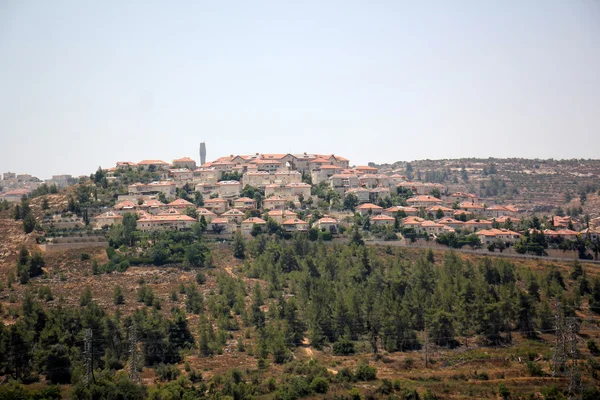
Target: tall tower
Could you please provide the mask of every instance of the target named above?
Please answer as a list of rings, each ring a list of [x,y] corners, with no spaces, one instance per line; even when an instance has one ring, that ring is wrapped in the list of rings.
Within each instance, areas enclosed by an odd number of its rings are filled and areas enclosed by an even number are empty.
[[[206,162],[206,147],[205,142],[201,142],[200,145],[200,161],[201,165],[204,165]]]

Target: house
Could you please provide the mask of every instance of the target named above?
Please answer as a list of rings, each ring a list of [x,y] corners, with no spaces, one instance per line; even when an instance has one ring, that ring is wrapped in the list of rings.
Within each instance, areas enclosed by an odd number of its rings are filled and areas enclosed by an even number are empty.
[[[251,165],[255,165],[258,171],[261,171],[274,172],[281,168],[282,166],[281,162],[274,160],[260,159],[256,159],[251,161],[250,162]]]
[[[579,232],[567,229],[560,229],[556,231],[555,231],[547,229],[543,231],[544,235],[551,238],[558,238],[566,240],[575,240],[579,237]]]
[[[408,216],[410,217],[403,218],[401,222],[401,226],[404,228],[411,228],[415,230],[416,231],[418,231],[421,224],[421,223],[425,221],[424,219],[419,217],[413,216]]]
[[[438,235],[443,232],[445,225],[433,221],[427,220],[426,220],[422,222],[421,223],[418,229],[416,230],[421,233],[425,233],[431,235]]]
[[[205,208],[219,215],[227,211],[228,207],[228,201],[224,199],[220,198],[215,198],[213,199],[209,199],[204,201],[204,208]]]
[[[298,231],[304,231],[308,230],[308,223],[297,218],[292,218],[283,222],[282,225],[284,230],[289,232]]]
[[[464,223],[464,229],[474,232],[478,230],[489,229],[493,228],[492,227],[492,221],[481,219],[474,219],[468,221]]]
[[[241,182],[232,180],[230,181],[222,181],[217,183],[218,193],[221,198],[230,199],[230,198],[239,197],[241,189]]]
[[[422,182],[416,182],[409,181],[405,182],[401,182],[396,186],[406,190],[410,190],[413,194],[418,195],[425,195],[430,194],[432,190],[437,189],[441,193],[445,193],[446,189],[444,185],[436,183]]]
[[[241,233],[246,235],[250,235],[255,226],[259,226],[262,230],[264,230],[266,225],[266,221],[260,218],[256,217],[252,217],[242,221],[241,226]]]
[[[169,164],[161,160],[144,160],[137,163],[137,165],[138,169],[143,170],[147,170],[151,169],[158,170],[167,169],[169,166]]]
[[[122,170],[130,168],[138,166],[136,165],[138,164],[134,162],[124,161],[119,161],[116,163],[116,167],[118,170]]]
[[[227,218],[214,218],[207,226],[207,230],[210,231],[214,233],[231,233],[235,230],[235,226],[232,226],[229,222]]]
[[[122,215],[127,212],[134,212],[137,206],[131,201],[124,201],[117,204],[113,207],[114,212],[118,213],[118,214]]]
[[[517,214],[518,210],[513,206],[491,205],[485,209],[485,214],[490,217],[495,218],[495,217],[508,216],[513,216]]]
[[[473,217],[473,212],[462,210],[455,210],[453,214],[454,217],[457,218],[464,215],[465,217],[465,218],[469,219]]]
[[[385,199],[390,197],[390,189],[385,187],[377,187],[370,190],[370,197],[372,201],[377,201]]]
[[[257,208],[257,204],[255,200],[247,197],[240,197],[242,198],[235,199],[233,205],[234,208],[242,210],[251,209],[255,209]]]
[[[246,171],[242,177],[242,181],[244,186],[250,186],[258,188],[263,188],[271,183],[271,174],[266,171]]]
[[[366,174],[376,174],[378,171],[378,169],[374,167],[366,166],[358,166],[353,169],[359,174],[361,175]]]
[[[194,181],[205,183],[211,183],[216,184],[222,176],[222,172],[212,167],[206,168],[201,168],[193,170]]]
[[[391,226],[393,227],[395,222],[395,218],[385,215],[381,214],[379,215],[375,215],[370,217],[370,220],[373,226]]]
[[[376,187],[378,184],[378,175],[372,174],[368,173],[370,174],[364,174],[359,176],[359,185],[363,187],[370,188]]]
[[[166,212],[164,215],[147,215],[137,220],[137,228],[144,231],[165,230],[189,230],[193,224],[197,222],[195,219],[186,215]]]
[[[184,168],[180,168],[176,169],[170,169],[169,172],[169,176],[174,180],[178,182],[190,182],[193,180],[194,176],[194,172],[191,170]]]
[[[219,195],[219,188],[218,183],[214,182],[201,182],[197,184],[196,183],[195,188],[194,188],[196,192],[200,192],[203,196],[208,197],[209,197],[213,195]]]
[[[485,229],[477,232],[476,233],[480,240],[483,245],[488,245],[493,243],[498,240],[499,240],[505,243],[515,243],[520,239],[520,234],[506,229]]]
[[[159,193],[163,193],[166,197],[174,197],[176,193],[176,185],[174,181],[159,181],[145,184],[141,183],[136,183],[128,186],[128,191],[129,195],[133,196],[144,195],[155,195]]]
[[[359,188],[358,176],[354,174],[343,173],[339,174],[332,175],[329,179],[330,187],[335,191],[340,194],[344,193],[348,190],[354,188]]]
[[[280,185],[285,185],[293,183],[302,183],[302,175],[300,172],[292,170],[277,170],[274,174],[270,174],[270,179],[272,183]]]
[[[553,226],[556,228],[568,228],[570,224],[572,227],[573,225],[573,221],[571,217],[569,216],[563,216],[565,217],[557,216],[553,216]]]
[[[462,229],[464,226],[464,222],[450,217],[446,217],[439,219],[437,222],[440,224],[451,227],[455,230],[458,229]]]
[[[297,182],[293,183],[289,183],[285,185],[287,193],[288,199],[293,200],[297,199],[301,197],[307,199],[311,194],[311,185],[303,182]]]
[[[452,216],[455,210],[451,208],[446,207],[440,205],[428,207],[425,211],[429,214],[431,214],[435,217],[438,213],[438,212],[442,212],[444,216]]]
[[[157,214],[164,210],[167,206],[163,203],[158,200],[154,199],[146,199],[142,204],[137,207],[142,210],[143,210],[148,213],[153,214]]]
[[[183,210],[189,207],[196,208],[195,204],[191,203],[191,202],[184,199],[177,199],[167,204],[167,207],[177,209]]]
[[[370,193],[369,189],[363,188],[353,188],[346,191],[345,196],[347,196],[350,194],[355,194],[358,199],[359,203],[367,203],[371,201],[370,197]]]
[[[316,221],[312,226],[322,231],[337,231],[338,225],[338,223],[336,219],[329,217],[323,217]]]
[[[188,157],[184,157],[182,158],[173,160],[172,164],[174,168],[184,168],[193,171],[196,169],[196,162],[192,159]]]
[[[234,208],[227,211],[221,215],[221,217],[226,218],[230,224],[239,224],[245,218],[245,214],[241,211],[237,209]]]
[[[204,216],[206,222],[208,223],[212,221],[212,219],[216,218],[217,214],[205,208],[197,208],[198,219],[200,220],[201,217]]]
[[[381,207],[371,203],[366,203],[357,207],[356,210],[358,212],[363,216],[368,215],[378,215],[383,213],[383,207]]]
[[[285,221],[289,219],[293,219],[297,218],[297,214],[292,211],[286,210],[272,210],[266,212],[267,216],[272,219],[279,224],[281,224]]]
[[[286,200],[283,198],[276,196],[275,196],[267,198],[262,201],[262,206],[264,210],[282,210],[285,206]]]
[[[28,196],[31,192],[30,190],[26,189],[17,189],[9,191],[2,193],[0,193],[0,200],[4,200],[11,203],[20,203],[22,200],[23,196]]]
[[[588,228],[586,228],[580,232],[580,237],[585,238],[593,241],[600,240],[600,230]]]
[[[433,196],[429,195],[420,195],[409,198],[405,201],[412,207],[430,207],[436,205],[442,205],[443,201]]]
[[[336,174],[340,174],[342,172],[343,168],[334,165],[326,164],[328,165],[323,165],[316,169],[312,170],[311,174],[312,182],[316,185],[324,181],[326,181],[332,176]]]
[[[117,213],[113,211],[109,211],[105,213],[94,217],[96,228],[101,228],[107,226],[122,224],[123,217]]]
[[[478,202],[478,196],[474,194],[467,193],[461,192],[456,192],[447,197],[447,201],[451,204],[465,202],[469,202],[474,203]]]
[[[458,207],[463,210],[468,211],[472,213],[480,213],[484,211],[484,206],[480,204],[469,201],[465,201],[467,202],[463,202],[459,203]]]

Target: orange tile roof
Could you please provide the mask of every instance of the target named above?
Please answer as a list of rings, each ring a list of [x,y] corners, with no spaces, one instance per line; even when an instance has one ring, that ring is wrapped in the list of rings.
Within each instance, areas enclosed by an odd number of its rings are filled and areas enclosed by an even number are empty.
[[[208,199],[204,201],[205,205],[207,203],[227,203],[227,200],[220,198],[215,198],[211,199]]]
[[[374,210],[383,209],[383,208],[374,204],[370,203],[366,203],[357,207],[357,209],[372,209]]]
[[[158,215],[154,216],[150,215],[138,219],[138,222],[168,222],[183,221],[187,221],[191,222],[196,220],[193,218],[183,214],[172,214],[170,215]]]
[[[383,215],[372,216],[371,220],[376,221],[376,220],[387,221],[393,221],[396,219],[394,218],[389,216]]]
[[[174,164],[176,162],[194,162],[196,161],[188,157],[184,157],[182,158],[173,160]]]
[[[247,219],[243,221],[242,220],[242,224],[260,224],[258,225],[266,224],[266,221],[260,218],[256,217],[251,217]]]
[[[123,219],[123,217],[122,216],[111,211],[106,212],[106,213],[96,216],[95,219],[107,219],[105,218],[114,219]]]
[[[113,208],[118,210],[125,209],[132,209],[136,207],[136,204],[135,204],[131,201],[126,200],[115,205]]]
[[[211,224],[227,224],[230,222],[225,218],[216,218],[211,220]]]
[[[139,165],[168,165],[168,163],[161,160],[143,160],[136,164]]]
[[[292,225],[303,224],[307,224],[307,222],[301,220],[296,218],[291,218],[293,219],[285,220],[287,221],[283,222],[283,225]]]
[[[167,206],[172,207],[183,207],[194,206],[194,204],[184,199],[177,199],[167,204]]]

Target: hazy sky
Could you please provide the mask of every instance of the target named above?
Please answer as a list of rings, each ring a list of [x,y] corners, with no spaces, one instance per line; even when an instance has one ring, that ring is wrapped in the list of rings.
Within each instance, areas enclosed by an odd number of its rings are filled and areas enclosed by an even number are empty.
[[[600,0],[348,1],[92,1],[0,0],[0,171],[28,172],[45,178],[58,173],[86,174],[121,160],[162,159],[167,161],[184,156],[198,157],[198,142],[206,141],[209,160],[222,155],[261,152],[316,152],[341,154],[356,164],[427,158],[481,157],[600,158]]]

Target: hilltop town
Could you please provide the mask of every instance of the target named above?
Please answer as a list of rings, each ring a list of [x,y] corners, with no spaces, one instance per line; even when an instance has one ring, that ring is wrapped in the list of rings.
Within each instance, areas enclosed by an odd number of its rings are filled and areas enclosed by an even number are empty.
[[[46,232],[49,246],[55,240],[68,242],[70,234],[78,235],[79,229],[87,229],[89,234],[108,231],[110,225],[121,224],[126,213],[133,213],[136,217],[137,228],[143,231],[166,230],[190,230],[194,224],[201,223],[205,232],[227,236],[239,232],[247,236],[278,227],[285,233],[300,231],[312,232],[310,237],[325,236],[326,240],[344,236],[356,225],[368,240],[400,241],[405,244],[420,243],[483,249],[543,255],[549,252],[571,258],[576,251],[581,258],[597,257],[600,219],[597,190],[598,164],[592,161],[516,160],[453,160],[401,162],[390,165],[351,166],[349,159],[333,154],[270,154],[257,153],[250,155],[228,155],[200,165],[187,156],[169,163],[161,160],[145,160],[138,162],[117,162],[113,168],[100,169],[93,174],[91,182],[101,182],[104,194],[95,189],[93,200],[71,197],[70,207],[57,214],[45,213],[39,222]],[[37,193],[57,193],[59,189],[79,182],[79,192],[86,192],[87,177],[55,176],[45,183],[30,176],[5,173],[1,182],[6,190],[0,196],[0,201],[13,203]],[[531,242],[534,232],[540,237],[541,247]],[[61,231],[58,239],[53,238],[55,231]]]

